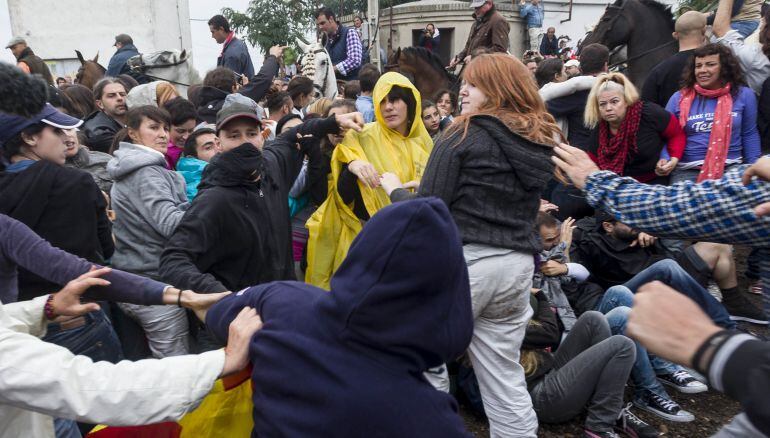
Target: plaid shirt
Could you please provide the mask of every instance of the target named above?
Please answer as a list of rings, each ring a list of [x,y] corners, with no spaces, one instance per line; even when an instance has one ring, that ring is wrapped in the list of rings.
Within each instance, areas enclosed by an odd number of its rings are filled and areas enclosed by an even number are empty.
[[[748,165],[734,166],[719,180],[709,180],[699,184],[685,182],[667,186],[641,184],[630,177],[621,177],[609,171],[595,172],[588,177],[584,191],[589,204],[613,215],[618,221],[660,237],[690,239],[700,239],[705,241],[744,245],[760,248],[760,271],[764,292],[765,310],[770,316],[770,216],[757,217],[753,210],[759,204],[770,201],[770,182],[753,180],[747,187],[742,184],[741,177]]]
[[[347,75],[349,71],[356,69],[361,65],[363,49],[362,43],[357,31],[351,27],[347,33],[346,43],[347,53],[346,59],[335,66],[342,75]],[[339,38],[339,34],[338,32],[337,38]]]

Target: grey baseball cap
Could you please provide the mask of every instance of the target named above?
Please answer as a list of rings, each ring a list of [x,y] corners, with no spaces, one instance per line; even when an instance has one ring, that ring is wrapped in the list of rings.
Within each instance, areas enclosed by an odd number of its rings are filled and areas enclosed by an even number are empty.
[[[486,0],[472,0],[469,7],[472,8],[477,8],[485,4],[486,2]]]
[[[15,37],[10,40],[6,46],[6,48],[10,48],[18,44],[26,44],[26,40],[22,37]]]

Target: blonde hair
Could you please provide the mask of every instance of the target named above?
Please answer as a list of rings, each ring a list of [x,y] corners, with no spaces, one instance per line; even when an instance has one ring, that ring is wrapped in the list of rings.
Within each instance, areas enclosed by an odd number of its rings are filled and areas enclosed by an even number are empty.
[[[588,97],[586,107],[584,113],[584,124],[590,128],[595,128],[601,119],[598,101],[599,94],[605,91],[617,91],[624,97],[625,103],[629,106],[635,103],[640,99],[638,91],[631,81],[624,74],[615,72],[602,74],[597,77]]]
[[[307,113],[310,114],[312,113],[320,115],[327,114],[333,102],[331,99],[323,97],[317,100],[307,107]]]

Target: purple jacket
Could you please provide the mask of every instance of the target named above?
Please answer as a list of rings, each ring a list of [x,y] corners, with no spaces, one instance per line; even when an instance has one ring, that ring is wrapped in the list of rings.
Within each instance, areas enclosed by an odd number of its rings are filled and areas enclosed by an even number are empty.
[[[18,298],[18,268],[23,268],[47,280],[63,286],[89,270],[93,264],[85,260],[54,247],[36,234],[24,224],[8,216],[0,214],[0,302],[5,303],[15,302]],[[113,269],[110,273],[102,277],[112,283],[108,286],[91,288],[84,297],[91,300],[106,300],[148,305],[162,304],[162,297],[165,284],[132,274]]]

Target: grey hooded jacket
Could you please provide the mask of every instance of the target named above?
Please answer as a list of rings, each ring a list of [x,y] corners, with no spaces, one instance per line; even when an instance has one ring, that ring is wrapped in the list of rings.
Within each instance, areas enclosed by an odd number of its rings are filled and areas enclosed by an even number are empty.
[[[113,267],[157,279],[159,259],[167,240],[176,228],[189,205],[185,192],[185,183],[183,177],[177,173],[166,169],[166,162],[163,154],[143,146],[122,142],[107,166],[107,171],[114,181],[111,192],[112,204],[116,217],[113,227],[116,243],[116,248],[112,260]]]

